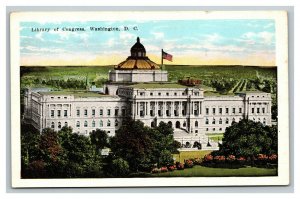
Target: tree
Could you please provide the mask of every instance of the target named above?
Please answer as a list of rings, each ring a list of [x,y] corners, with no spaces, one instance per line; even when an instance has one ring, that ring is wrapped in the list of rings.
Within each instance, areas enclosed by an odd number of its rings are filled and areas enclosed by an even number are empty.
[[[135,121],[131,119],[127,119],[127,120],[123,122],[122,128],[116,131],[115,137],[111,141],[111,148],[115,156],[121,157],[128,162],[131,171],[136,172],[142,170],[149,169],[151,166],[151,158],[152,154],[153,142],[150,135],[151,128],[145,127],[143,122],[139,121]]]
[[[99,151],[99,150],[109,146],[108,141],[108,136],[106,132],[102,130],[98,129],[94,130],[90,133],[90,135],[91,142],[94,146],[95,145],[97,151]]]
[[[223,155],[227,156],[230,155],[234,155],[238,157],[242,156],[245,157],[254,157],[260,154],[265,154],[269,155],[277,152],[277,127],[273,126],[272,127],[266,126],[259,122],[255,122],[247,119],[244,119],[237,123],[234,122],[231,126],[226,128],[220,149],[221,150],[213,152],[214,155]]]

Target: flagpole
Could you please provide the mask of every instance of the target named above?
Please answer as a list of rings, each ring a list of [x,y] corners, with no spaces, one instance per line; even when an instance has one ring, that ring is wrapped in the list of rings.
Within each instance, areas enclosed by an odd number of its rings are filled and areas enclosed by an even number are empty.
[[[161,69],[162,71],[163,63],[163,50],[162,48],[161,55]]]

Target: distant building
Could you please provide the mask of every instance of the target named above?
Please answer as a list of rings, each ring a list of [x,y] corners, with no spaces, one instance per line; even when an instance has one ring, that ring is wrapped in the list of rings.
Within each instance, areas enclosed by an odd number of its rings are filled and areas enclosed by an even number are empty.
[[[266,125],[271,125],[271,94],[257,91],[249,92],[245,92],[229,95],[219,95],[214,93],[206,92],[199,85],[200,81],[196,80],[177,83],[172,83],[168,82],[168,72],[160,70],[160,67],[146,56],[146,51],[138,38],[136,43],[131,49],[131,55],[126,60],[115,66],[115,70],[109,71],[109,80],[105,85],[103,90],[104,94],[100,94],[97,92],[75,91],[55,91],[31,89],[27,90],[24,101],[25,105],[25,112],[24,117],[26,121],[30,121],[40,131],[44,128],[49,127],[57,130],[61,129],[64,125],[73,127],[74,132],[86,135],[93,130],[100,129],[107,131],[110,136],[114,136],[116,130],[121,128],[124,117],[129,117],[143,122],[148,126],[153,127],[157,125],[162,121],[170,124],[174,129],[175,134],[174,137],[184,146],[195,146],[200,144],[202,149],[217,149],[219,144],[215,141],[209,140],[208,135],[216,133],[223,133],[228,126],[233,122],[237,122],[244,118],[260,122]]]

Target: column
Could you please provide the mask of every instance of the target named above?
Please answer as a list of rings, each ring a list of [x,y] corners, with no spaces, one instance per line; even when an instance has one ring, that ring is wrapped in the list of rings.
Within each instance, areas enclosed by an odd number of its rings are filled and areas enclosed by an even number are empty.
[[[171,105],[171,111],[170,109],[171,113],[171,116],[174,116],[174,110],[175,110],[174,106],[174,102],[172,100]]]
[[[139,102],[136,102],[136,107],[137,105],[136,112],[137,110],[136,115],[139,116]]]
[[[182,114],[182,101],[179,101],[179,107],[178,112],[179,110],[179,115],[181,118]]]
[[[163,111],[162,112],[162,116],[166,115],[165,114],[166,107],[166,103],[167,102],[163,101],[163,106],[162,107]]]
[[[154,110],[154,116],[157,116],[158,114],[158,103],[159,102],[155,101]]]

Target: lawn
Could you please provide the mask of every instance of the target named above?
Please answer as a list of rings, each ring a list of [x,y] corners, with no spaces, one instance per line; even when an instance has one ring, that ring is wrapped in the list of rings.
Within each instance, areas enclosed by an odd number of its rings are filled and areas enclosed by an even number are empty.
[[[214,168],[199,166],[195,166],[192,168],[190,168],[182,170],[176,170],[172,172],[160,173],[156,174],[152,174],[153,177],[233,177],[238,176],[242,177],[253,176],[276,176],[277,174],[277,169],[269,169],[263,168],[249,167],[236,169],[218,168]]]
[[[210,153],[212,151],[208,150],[202,150],[200,151],[180,151],[179,154],[173,154],[173,159],[174,157],[175,162],[179,162],[183,163],[184,161],[185,160],[195,158],[203,158],[205,155]]]

